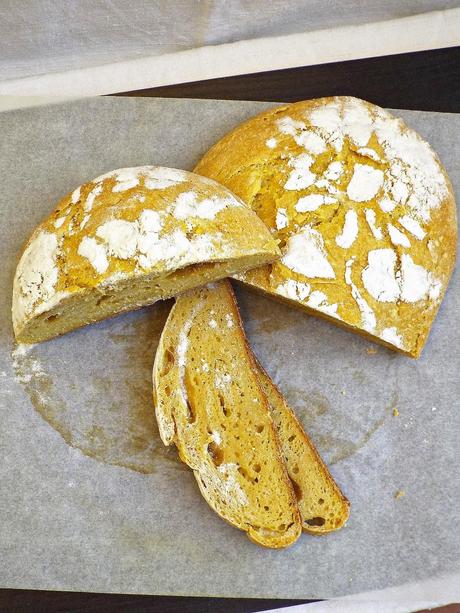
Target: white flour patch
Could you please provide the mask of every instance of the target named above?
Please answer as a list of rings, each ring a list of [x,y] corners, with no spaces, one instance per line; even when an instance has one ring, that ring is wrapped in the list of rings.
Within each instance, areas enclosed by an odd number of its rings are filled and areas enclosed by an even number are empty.
[[[310,295],[307,302],[307,305],[329,315],[340,319],[337,313],[338,304],[329,304],[326,294],[318,290],[314,290]]]
[[[81,231],[86,225],[90,218],[90,214],[86,214],[83,218],[82,221],[79,227]]]
[[[396,206],[396,202],[385,196],[386,197],[382,197],[379,201],[379,205],[382,211],[386,213],[389,213],[393,211]]]
[[[349,182],[347,189],[347,194],[350,199],[358,202],[362,202],[370,200],[376,196],[383,184],[384,177],[383,172],[368,165],[355,163],[352,179]]]
[[[391,224],[387,224],[387,228],[389,233],[390,239],[393,245],[397,246],[399,245],[410,249],[411,244],[409,240],[406,235]]]
[[[136,223],[118,219],[114,219],[103,224],[97,228],[96,236],[104,241],[108,255],[123,259],[127,259],[132,258],[135,254],[137,249],[139,229]]]
[[[313,184],[316,179],[316,175],[310,171],[310,167],[313,163],[314,159],[309,155],[304,152],[296,157],[291,158],[288,163],[293,170],[291,171],[287,181],[284,186],[286,190],[299,190],[307,188]]]
[[[103,190],[103,188],[102,184],[98,184],[90,191],[87,197],[85,202],[84,207],[85,212],[89,212],[93,207],[96,197],[101,194]]]
[[[13,308],[12,313],[15,326],[33,312],[37,304],[41,302],[47,302],[52,299],[56,292],[55,288],[58,278],[57,256],[59,251],[57,235],[41,230],[35,237],[25,250],[16,269],[13,291]]]
[[[136,168],[129,168],[125,169],[121,169],[115,174],[116,182],[112,190],[114,192],[122,192],[135,187],[139,185],[140,175]]]
[[[327,258],[327,254],[324,247],[324,241],[322,235],[316,230],[307,225],[297,234],[291,236],[288,241],[286,247],[286,251],[280,261],[291,270],[307,277],[335,278],[335,273]]]
[[[346,262],[345,281],[351,288],[352,297],[356,302],[361,313],[362,325],[363,329],[371,333],[375,330],[377,324],[375,315],[373,311],[361,294],[352,280],[352,268],[354,261],[353,257]]]
[[[381,160],[378,154],[374,149],[367,147],[361,147],[357,149],[357,153],[362,156],[368,157],[373,160],[377,162],[380,162]]]
[[[295,137],[296,143],[306,149],[309,153],[316,154],[320,154],[326,150],[326,144],[325,140],[314,132],[310,131],[304,131]]]
[[[341,234],[336,237],[335,241],[338,246],[344,249],[350,248],[355,241],[358,235],[358,229],[359,231],[357,214],[352,208],[346,212],[344,224]]]
[[[288,279],[281,284],[276,288],[276,292],[281,295],[296,301],[305,301],[308,297],[311,289],[310,285],[305,283],[296,281],[292,279]]]
[[[402,336],[398,332],[396,327],[390,327],[385,329],[378,335],[381,339],[399,348],[403,349],[404,347]]]
[[[332,181],[337,181],[341,176],[343,172],[343,167],[344,169],[343,162],[335,161],[330,163],[324,174],[325,178]]]
[[[439,297],[442,285],[433,275],[422,266],[415,263],[410,255],[402,253],[400,270],[396,271],[397,255],[392,249],[379,249],[368,252],[368,264],[361,274],[364,286],[371,296],[381,302],[396,302],[400,299],[405,302],[413,303],[428,297],[433,301]]]
[[[214,219],[219,212],[229,207],[242,206],[236,199],[228,197],[224,199],[215,197],[199,200],[195,191],[188,191],[180,194],[175,201],[167,210],[177,219],[183,220],[192,217],[196,217],[210,220]]]
[[[172,186],[180,184],[190,179],[188,172],[178,169],[163,167],[151,167],[144,175],[144,184],[147,189],[157,189],[159,190],[168,188]]]
[[[421,241],[426,235],[426,233],[421,226],[417,220],[412,217],[408,215],[404,215],[398,219],[399,223],[409,232],[415,237]]]
[[[297,212],[311,212],[316,210],[323,205],[328,204],[333,204],[337,203],[336,198],[320,194],[310,194],[300,198],[294,207]]]
[[[411,256],[404,253],[401,258],[401,299],[406,302],[413,303],[425,298],[430,291],[434,281],[430,272],[420,265],[415,264]]]
[[[276,213],[276,221],[275,219],[276,227],[279,231],[280,230],[288,226],[289,222],[289,221],[286,208],[279,208]]]
[[[375,212],[371,209],[365,209],[365,217],[371,231],[373,235],[376,240],[383,240],[383,235],[382,230],[376,226],[376,216]]]
[[[375,299],[381,302],[394,302],[399,298],[400,292],[400,287],[395,275],[395,269],[397,258],[396,253],[391,249],[379,249],[369,251],[368,256],[368,265],[362,272],[362,279],[364,286],[370,295]]]
[[[109,264],[105,247],[97,242],[96,239],[89,237],[84,237],[79,245],[77,253],[88,260],[94,269],[99,274],[103,274],[108,268]]]
[[[57,229],[58,229],[64,224],[66,217],[64,216],[56,219],[53,223],[54,227]]]
[[[72,192],[71,197],[71,203],[74,204],[75,204],[80,200],[81,188],[82,187],[78,187]]]

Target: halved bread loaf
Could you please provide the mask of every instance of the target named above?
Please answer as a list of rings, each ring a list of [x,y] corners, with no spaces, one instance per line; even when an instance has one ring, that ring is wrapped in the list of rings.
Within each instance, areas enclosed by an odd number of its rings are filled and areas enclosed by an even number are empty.
[[[352,97],[335,97],[305,101],[270,109],[237,127],[213,146],[196,166],[195,171],[223,183],[252,207],[280,241],[282,259],[260,269],[237,275],[238,279],[256,288],[412,357],[420,355],[448,284],[455,260],[457,236],[456,211],[453,190],[446,172],[433,150],[417,133],[382,108]]]
[[[184,171],[159,167],[147,166],[117,170],[98,177],[62,199],[54,213],[35,230],[27,244],[18,265],[14,281],[12,314],[15,335],[18,342],[33,343],[48,339],[89,323],[169,297],[188,289],[271,261],[280,255],[276,243],[257,215],[229,191],[212,180]]]
[[[303,530],[309,533],[319,535],[328,533],[339,529],[344,526],[349,516],[349,502],[340,490],[322,459],[300,423],[282,395],[263,368],[257,361],[259,382],[266,396],[270,406],[272,418],[276,428],[282,452],[290,479],[293,484],[302,521]]]
[[[153,372],[155,409],[161,437],[165,445],[176,444],[182,461],[192,468],[202,494],[213,510],[231,524],[245,531],[250,539],[263,546],[277,548],[291,545],[301,533],[301,522],[293,489],[285,468],[266,398],[259,385],[256,365],[246,342],[232,290],[227,280],[185,293],[178,297],[166,324],[157,350]]]

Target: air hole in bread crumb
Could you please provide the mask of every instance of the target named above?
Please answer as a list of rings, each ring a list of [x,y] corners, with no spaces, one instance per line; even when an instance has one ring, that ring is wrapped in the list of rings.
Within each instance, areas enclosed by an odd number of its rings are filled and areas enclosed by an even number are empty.
[[[297,501],[299,502],[301,501],[303,496],[302,491],[299,485],[295,480],[291,479],[292,484],[295,496]]]
[[[248,481],[251,482],[252,480],[246,469],[240,466],[238,469],[239,474]]]
[[[100,306],[103,302],[107,301],[110,297],[109,295],[103,295],[97,300],[96,305],[96,306]]]
[[[56,314],[48,316],[45,320],[47,323],[51,323],[53,321],[57,318],[58,318],[59,314]]]
[[[265,505],[264,508],[265,511],[269,511],[269,506]]]
[[[218,392],[218,397],[219,403],[221,407],[222,411],[227,418],[230,413],[230,411],[228,408],[225,403],[225,399],[224,398],[220,392]]]
[[[289,442],[291,442],[296,438],[295,435],[291,435],[288,439]]]
[[[261,470],[261,465],[259,464],[255,464],[253,467],[254,471],[257,473],[259,473]]]
[[[257,433],[262,433],[264,429],[264,425],[262,424],[261,425],[257,425],[256,424],[255,429]]]
[[[169,349],[167,349],[164,354],[164,356],[161,370],[160,372],[161,376],[166,376],[174,365],[174,356],[173,352]]]
[[[304,524],[305,523],[310,526],[315,527],[315,526],[320,527],[324,525],[326,520],[322,517],[313,517],[313,518],[305,520]]]
[[[210,457],[212,461],[215,466],[220,466],[222,463],[224,458],[222,449],[214,442],[210,442],[207,447],[207,450]]]
[[[323,498],[319,498],[318,500],[318,504],[320,504],[320,505],[324,504],[324,500]]]
[[[294,474],[298,474],[299,472],[299,468],[297,464],[295,464],[292,469]]]
[[[169,397],[171,394],[171,390],[169,386],[165,386],[164,391],[165,395]]]
[[[188,401],[190,400],[186,399],[187,411],[187,421],[190,423],[194,423],[196,420],[196,414],[193,405]]]

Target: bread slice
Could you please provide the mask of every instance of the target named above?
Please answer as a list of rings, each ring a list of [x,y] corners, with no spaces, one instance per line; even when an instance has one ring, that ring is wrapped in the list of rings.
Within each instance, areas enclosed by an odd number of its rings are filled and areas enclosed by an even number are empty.
[[[277,244],[256,214],[228,190],[212,180],[184,171],[159,167],[147,166],[117,170],[98,177],[63,198],[52,215],[37,227],[27,244],[18,265],[14,281],[12,314],[15,335],[18,342],[33,343],[48,339],[89,323],[166,298],[216,279],[272,261],[279,255]]]
[[[303,530],[309,533],[317,535],[325,534],[339,529],[344,526],[349,516],[350,503],[342,493],[319,454],[290,407],[261,365],[257,361],[259,381],[268,401],[288,473],[294,488],[301,517]]]
[[[156,354],[153,373],[155,410],[161,437],[165,445],[176,444],[181,458],[193,471],[203,496],[214,511],[231,524],[246,532],[251,540],[263,546],[275,548],[286,547],[296,541],[301,531],[301,522],[294,492],[284,464],[266,398],[259,385],[256,365],[245,338],[232,289],[227,280],[185,293],[178,297],[165,326]]]
[[[210,149],[195,168],[195,172],[212,178],[225,185],[252,207],[280,242],[282,257],[271,265],[236,275],[242,282],[397,351],[413,357],[420,355],[445,292],[454,266],[457,240],[456,208],[452,186],[439,158],[421,136],[382,108],[355,98],[338,96],[294,103],[272,108],[238,126]]]

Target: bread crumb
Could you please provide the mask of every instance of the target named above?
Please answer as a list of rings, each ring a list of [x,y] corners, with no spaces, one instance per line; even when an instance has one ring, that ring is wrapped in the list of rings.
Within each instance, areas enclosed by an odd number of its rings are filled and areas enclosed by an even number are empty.
[[[395,499],[399,499],[405,496],[405,491],[401,490],[397,490],[394,496]]]
[[[393,410],[393,416],[399,416],[399,411],[397,407],[394,407]]]
[[[373,347],[370,347],[366,349],[366,353],[369,355],[374,355],[378,353],[378,351],[377,349]]]
[[[436,407],[432,407],[431,411],[432,409],[432,412],[435,412],[437,410]]]
[[[343,396],[344,395],[345,397],[346,393],[346,390],[342,390],[341,392]]]

